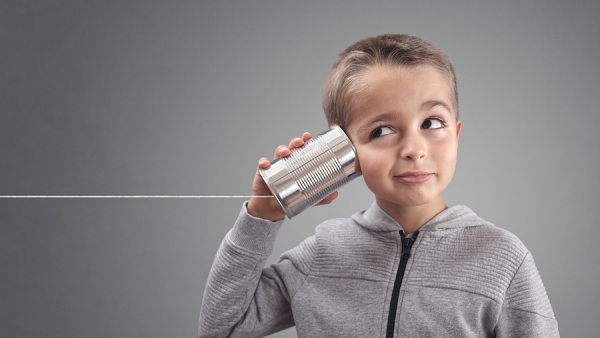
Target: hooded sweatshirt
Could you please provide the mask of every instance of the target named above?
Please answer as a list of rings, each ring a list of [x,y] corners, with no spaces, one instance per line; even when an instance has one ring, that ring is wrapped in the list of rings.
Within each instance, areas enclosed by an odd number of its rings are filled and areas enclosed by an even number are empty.
[[[199,319],[199,337],[261,337],[295,325],[299,337],[559,337],[557,322],[531,254],[516,236],[480,218],[466,206],[454,206],[443,211],[429,221],[411,238],[404,236],[398,223],[375,204],[349,218],[329,220],[316,227],[315,234],[282,255],[275,264],[263,268],[272,250],[276,235],[284,221],[273,222],[253,217],[247,213],[245,203],[234,226],[227,234],[218,251],[206,285]]]

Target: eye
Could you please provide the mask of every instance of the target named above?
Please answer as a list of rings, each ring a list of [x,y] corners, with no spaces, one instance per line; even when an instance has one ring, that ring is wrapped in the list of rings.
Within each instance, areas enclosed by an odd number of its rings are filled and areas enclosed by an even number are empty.
[[[429,118],[425,120],[421,126],[422,129],[439,129],[444,127],[445,125],[444,121],[438,118]]]
[[[370,137],[372,139],[387,135],[393,133],[392,129],[388,127],[382,126],[377,128],[376,128],[371,132]]]

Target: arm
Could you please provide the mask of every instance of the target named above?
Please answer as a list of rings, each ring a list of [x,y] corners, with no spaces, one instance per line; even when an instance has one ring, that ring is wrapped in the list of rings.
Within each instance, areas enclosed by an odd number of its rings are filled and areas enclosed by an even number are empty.
[[[528,252],[513,279],[507,291],[495,331],[497,337],[559,337],[557,322],[545,290],[531,254]]]
[[[226,337],[231,336],[258,337],[288,328],[294,325],[290,304],[293,296],[304,280],[310,268],[314,251],[313,238],[309,238],[296,248],[282,255],[278,262],[263,270],[264,263],[271,253],[276,234],[283,222],[273,222],[256,218],[246,213],[245,206],[233,228],[226,236],[217,254],[211,270],[205,291],[199,320],[199,337]]]
[[[210,273],[204,294],[199,323],[199,337],[258,337],[278,331],[294,325],[291,309],[291,301],[296,290],[300,287],[307,275],[314,255],[314,238],[309,238],[296,248],[285,253],[277,263],[263,270],[263,267],[272,250],[276,235],[283,222],[285,214],[274,198],[251,198],[240,214],[232,230],[227,234],[218,251]],[[275,158],[289,156],[291,149],[301,146],[312,137],[309,133],[304,133],[302,137],[293,139],[288,147],[280,146],[275,151]],[[264,196],[272,194],[257,170],[252,187],[252,196]],[[268,158],[260,158],[258,168],[267,169],[271,166]],[[337,197],[337,193],[333,193],[318,204],[328,204]]]

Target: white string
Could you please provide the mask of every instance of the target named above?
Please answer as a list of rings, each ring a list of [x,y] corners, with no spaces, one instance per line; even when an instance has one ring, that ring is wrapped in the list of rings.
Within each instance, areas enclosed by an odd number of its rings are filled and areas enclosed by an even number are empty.
[[[49,198],[68,198],[72,199],[97,198],[253,198],[272,198],[275,196],[244,196],[240,195],[224,196],[214,195],[216,196],[157,196],[159,195],[153,196],[63,196],[39,196],[29,195],[11,196],[5,195],[7,196],[0,196],[0,198]]]

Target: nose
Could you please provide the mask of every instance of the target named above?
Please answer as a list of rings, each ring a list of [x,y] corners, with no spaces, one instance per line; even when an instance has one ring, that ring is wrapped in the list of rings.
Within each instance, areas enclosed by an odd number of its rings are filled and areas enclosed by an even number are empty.
[[[420,133],[412,132],[404,135],[401,141],[400,150],[400,154],[399,152],[401,158],[410,161],[416,161],[424,159],[426,156],[426,146],[425,141]]]

